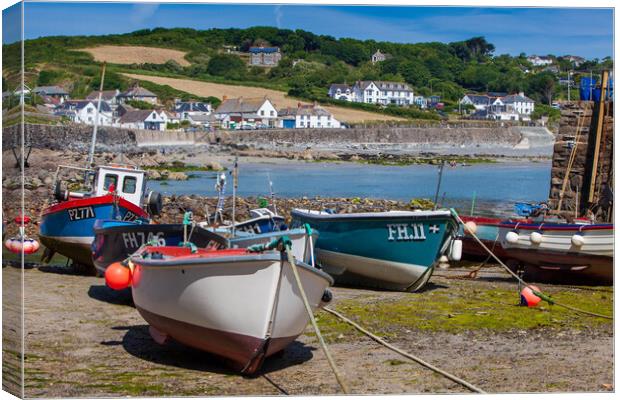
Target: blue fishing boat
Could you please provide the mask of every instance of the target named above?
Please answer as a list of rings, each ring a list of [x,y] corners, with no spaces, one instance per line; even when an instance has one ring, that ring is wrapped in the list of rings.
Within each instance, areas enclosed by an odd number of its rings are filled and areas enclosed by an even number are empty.
[[[145,196],[146,186],[145,172],[132,166],[114,166],[101,166],[93,170],[81,168],[61,166],[56,172],[55,179],[54,203],[42,211],[39,236],[42,244],[46,247],[44,258],[49,260],[56,253],[62,254],[77,264],[92,268],[91,245],[94,238],[93,228],[96,220],[110,219],[148,223],[150,214],[155,215],[161,211],[161,196],[155,192],[150,192]],[[66,169],[84,172],[92,179],[91,189],[81,192],[74,192],[61,189],[60,171]]]
[[[201,227],[187,219],[184,224],[147,224],[134,221],[104,220],[97,220],[94,227],[95,238],[92,242],[92,260],[99,273],[104,273],[108,266],[113,263],[124,260],[143,246],[147,245],[158,246],[178,246],[185,242],[190,242],[198,248],[207,249],[244,248],[258,244],[266,244],[282,236],[288,236],[292,242],[294,255],[300,260],[313,265],[312,246],[318,236],[318,232],[308,232],[304,229],[287,230],[257,234],[239,231],[234,238],[228,238],[212,231]]]
[[[421,289],[428,281],[441,255],[449,255],[457,261],[460,257],[460,241],[455,239],[458,231],[458,224],[450,211],[400,211],[336,214],[324,211],[294,209],[291,214],[293,219],[292,226],[297,227],[307,223],[321,233],[316,244],[316,253],[317,261],[325,271],[334,276],[337,282],[355,284],[392,290],[413,291]]]

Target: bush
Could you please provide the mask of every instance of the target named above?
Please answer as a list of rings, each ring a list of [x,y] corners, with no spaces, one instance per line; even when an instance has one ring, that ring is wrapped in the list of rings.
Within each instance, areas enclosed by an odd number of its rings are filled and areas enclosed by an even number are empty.
[[[220,54],[211,58],[207,66],[207,72],[212,75],[219,76],[224,76],[233,79],[240,79],[244,74],[246,69],[245,64],[238,56],[227,54]]]

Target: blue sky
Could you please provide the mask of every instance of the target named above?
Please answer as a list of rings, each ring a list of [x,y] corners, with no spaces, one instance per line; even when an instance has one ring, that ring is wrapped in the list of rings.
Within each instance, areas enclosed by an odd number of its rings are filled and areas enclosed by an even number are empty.
[[[613,9],[538,8],[511,8],[359,6],[237,5],[122,3],[36,3],[25,3],[25,38],[55,35],[93,35],[130,32],[138,29],[160,27],[188,27],[200,29],[237,27],[241,28],[259,25],[278,26],[282,28],[299,29],[332,36],[414,43],[434,41],[446,42],[463,40],[476,36],[484,36],[496,46],[496,54],[574,54],[588,58],[613,56]],[[17,37],[10,35],[3,38],[4,43],[13,42]]]

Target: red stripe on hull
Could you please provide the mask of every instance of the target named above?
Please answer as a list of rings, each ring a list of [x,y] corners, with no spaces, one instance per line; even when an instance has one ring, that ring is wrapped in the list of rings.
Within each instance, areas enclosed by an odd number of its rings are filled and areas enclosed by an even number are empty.
[[[148,323],[162,333],[166,334],[182,344],[215,354],[226,359],[234,369],[244,374],[252,375],[260,368],[265,358],[283,349],[295,340],[297,336],[282,338],[260,338],[203,327],[180,321],[156,314],[146,310],[136,305],[137,310]]]
[[[91,197],[65,201],[51,206],[43,211],[43,215],[45,215],[71,208],[105,204],[112,204],[114,201],[114,195],[104,195],[106,196]],[[143,218],[148,218],[148,214],[141,208],[119,196],[119,206],[124,208]]]

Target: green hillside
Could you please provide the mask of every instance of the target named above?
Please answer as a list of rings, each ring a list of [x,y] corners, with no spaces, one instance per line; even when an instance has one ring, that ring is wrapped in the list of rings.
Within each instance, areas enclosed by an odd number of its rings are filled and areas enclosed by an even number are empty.
[[[25,41],[26,78],[29,84],[64,84],[76,98],[96,87],[98,70],[91,55],[76,49],[102,44],[154,46],[184,50],[191,65],[184,67],[173,61],[162,64],[111,65],[106,80],[106,88],[124,88],[130,83],[117,72],[148,73],[226,83],[246,84],[284,90],[299,98],[326,101],[326,90],[331,83],[352,83],[358,80],[388,80],[406,82],[415,88],[416,93],[424,95],[438,94],[449,106],[468,91],[523,92],[538,102],[548,104],[562,93],[559,86],[557,73],[534,68],[524,56],[494,55],[494,45],[479,37],[452,43],[394,43],[316,35],[307,31],[279,29],[272,27],[255,27],[246,29],[220,29],[198,30],[183,28],[168,29],[160,28],[141,30],[126,34],[97,36],[47,37]],[[278,66],[273,68],[250,67],[237,55],[254,45],[270,45],[280,47],[284,57]],[[3,46],[3,86],[10,86],[19,67],[19,43]],[[587,61],[580,69],[586,71],[611,67],[611,59]],[[166,100],[175,96],[189,97],[170,88],[150,87]],[[371,55],[378,49],[392,56],[385,61],[373,65],[370,61]],[[559,59],[557,65],[560,71],[574,68],[571,64]]]

